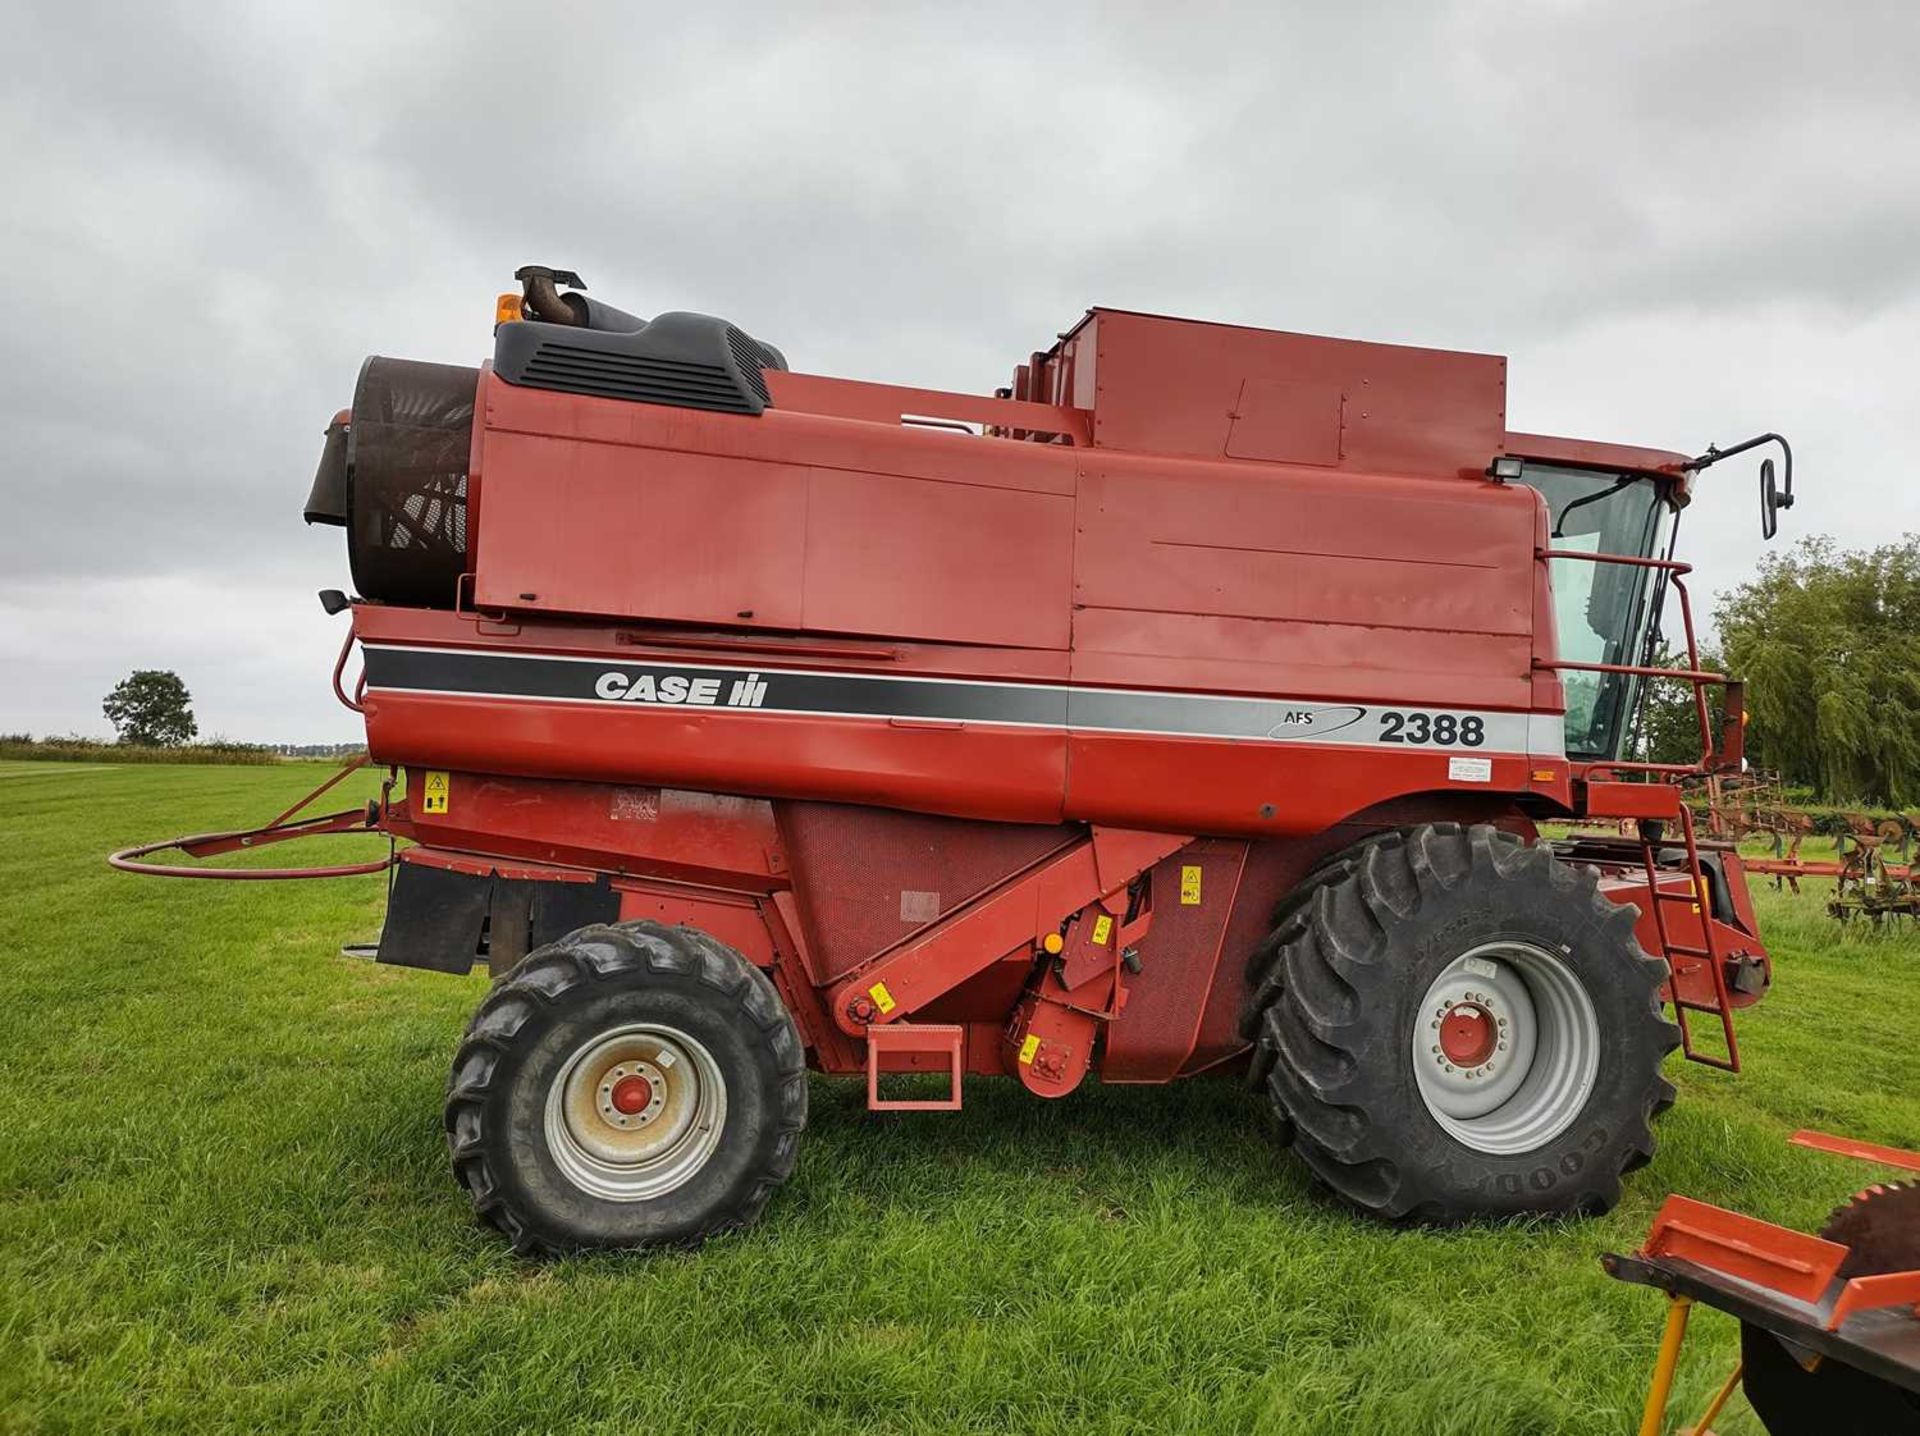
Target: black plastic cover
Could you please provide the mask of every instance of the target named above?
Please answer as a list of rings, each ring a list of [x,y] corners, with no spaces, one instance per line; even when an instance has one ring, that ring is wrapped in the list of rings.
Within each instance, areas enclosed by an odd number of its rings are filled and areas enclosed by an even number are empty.
[[[500,379],[511,384],[594,396],[730,413],[759,414],[770,402],[762,371],[787,369],[783,355],[722,319],[685,312],[668,312],[647,322],[581,295],[569,295],[586,309],[587,323],[583,328],[521,320],[498,326],[493,368]]]
[[[347,525],[348,485],[347,465],[348,447],[347,424],[335,420],[326,429],[322,455],[303,512],[304,522],[343,526]]]

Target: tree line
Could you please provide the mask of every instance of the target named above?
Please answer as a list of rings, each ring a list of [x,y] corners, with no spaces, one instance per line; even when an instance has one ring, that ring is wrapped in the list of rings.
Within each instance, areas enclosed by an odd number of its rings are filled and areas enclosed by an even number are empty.
[[[1920,536],[1908,535],[1896,542],[1867,550],[1843,550],[1827,537],[1808,538],[1784,553],[1767,555],[1752,578],[1721,597],[1713,612],[1718,643],[1702,653],[1702,666],[1746,679],[1747,757],[1754,768],[1777,771],[1787,784],[1811,789],[1824,801],[1910,807],[1920,804]],[[1689,685],[1663,682],[1651,687],[1640,733],[1640,752],[1652,761],[1690,762],[1699,756],[1698,732]],[[1683,667],[1685,654],[1670,654],[1662,661]]]

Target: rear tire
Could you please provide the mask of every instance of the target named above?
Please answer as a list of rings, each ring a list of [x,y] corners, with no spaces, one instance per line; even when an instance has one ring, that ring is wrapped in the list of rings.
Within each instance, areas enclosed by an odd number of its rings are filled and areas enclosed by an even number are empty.
[[[1660,1065],[1678,1043],[1678,1029],[1665,1018],[1659,995],[1667,964],[1644,953],[1634,935],[1638,909],[1602,897],[1594,873],[1560,864],[1549,849],[1488,827],[1439,824],[1413,828],[1350,852],[1313,877],[1312,898],[1289,913],[1262,950],[1268,968],[1254,1001],[1255,1069],[1303,1161],[1345,1201],[1383,1219],[1454,1223],[1478,1217],[1607,1211],[1619,1200],[1621,1176],[1652,1158],[1651,1117],[1673,1100]]]
[[[454,1171],[482,1220],[504,1232],[521,1253],[548,1253],[585,1248],[695,1244],[716,1232],[749,1225],[793,1168],[808,1107],[803,1045],[771,982],[738,953],[693,929],[634,922],[583,928],[528,955],[483,999],[458,1050],[449,1083],[444,1123]]]

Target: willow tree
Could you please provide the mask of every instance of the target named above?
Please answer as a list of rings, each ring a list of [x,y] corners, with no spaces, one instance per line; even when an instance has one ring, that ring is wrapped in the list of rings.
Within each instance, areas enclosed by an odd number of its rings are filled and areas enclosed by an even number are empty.
[[[1754,578],[1724,596],[1714,613],[1728,667],[1748,680],[1748,751],[1756,766],[1778,769],[1788,781],[1812,785],[1828,800],[1909,806],[1920,802],[1920,536],[1909,535],[1899,542],[1868,551],[1840,551],[1829,538],[1808,538],[1786,553],[1766,557]]]

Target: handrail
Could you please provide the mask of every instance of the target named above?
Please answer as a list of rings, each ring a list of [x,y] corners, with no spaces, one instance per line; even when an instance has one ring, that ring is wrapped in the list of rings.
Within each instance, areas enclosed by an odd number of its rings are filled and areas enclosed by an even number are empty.
[[[1652,916],[1662,955],[1668,963],[1667,989],[1686,1058],[1737,1073],[1741,1062],[1732,1016],[1732,1002],[1691,811],[1683,801],[1676,808],[1689,885],[1687,896],[1700,918],[1700,947],[1674,942],[1663,907],[1672,897],[1661,888],[1658,846],[1661,840],[1661,823],[1642,821],[1639,833],[1648,892],[1646,912]],[[1715,750],[1706,693],[1708,684],[1732,685],[1729,677],[1701,670],[1689,596],[1683,580],[1692,566],[1670,559],[1546,549],[1538,551],[1541,557],[1617,564],[1667,573],[1679,598],[1687,651],[1686,669],[1637,665],[1535,660],[1543,669],[1626,674],[1654,680],[1684,680],[1693,688],[1702,749],[1701,759],[1694,765],[1661,764],[1622,760],[1603,760],[1585,767],[1589,782],[1596,772],[1644,773],[1672,786],[1686,777],[1714,771]],[[1689,1010],[1711,1011],[1719,1017],[1726,1053],[1724,1058],[1696,1046],[1688,1017]],[[1714,999],[1711,1007],[1682,995],[1682,961],[1704,963]],[[1728,714],[1738,711],[1737,697],[1728,697]],[[1742,690],[1729,686],[1730,695]]]
[[[1708,684],[1727,685],[1730,677],[1701,669],[1689,594],[1683,577],[1692,572],[1692,565],[1672,559],[1548,548],[1536,551],[1538,557],[1547,560],[1562,559],[1642,568],[1667,573],[1679,598],[1687,656],[1687,668],[1675,668],[1641,665],[1593,663],[1559,659],[1534,661],[1536,669],[1623,674],[1658,680],[1682,679],[1692,684],[1702,749],[1701,758],[1693,765],[1640,763],[1621,760],[1592,764],[1588,771],[1664,773],[1674,778],[1704,774],[1714,770],[1715,747],[1706,689]]]
[[[332,685],[335,696],[345,707],[357,713],[364,713],[363,702],[366,685],[366,676],[364,664],[356,687],[354,699],[348,698],[342,686],[342,679],[346,664],[357,636],[353,630],[349,629],[337,658],[332,677]]]

